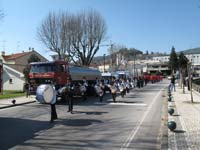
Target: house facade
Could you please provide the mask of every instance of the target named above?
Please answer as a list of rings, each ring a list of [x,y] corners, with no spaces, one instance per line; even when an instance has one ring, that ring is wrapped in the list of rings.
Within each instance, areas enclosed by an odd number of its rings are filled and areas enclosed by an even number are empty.
[[[21,73],[18,71],[4,64],[3,67],[3,74],[2,79],[3,77],[3,82],[2,89],[5,90],[18,90],[23,91],[24,83],[25,83],[24,78],[24,77],[23,73]]]
[[[3,90],[24,90],[24,85],[25,81],[23,72],[24,68],[28,65],[28,60],[32,54],[33,54],[39,57],[41,61],[48,61],[47,59],[34,50],[33,49],[26,52],[17,53],[9,55],[8,54],[7,56],[5,52],[2,52],[0,59],[2,61],[3,65],[2,86]]]
[[[193,71],[195,74],[200,76],[200,50],[199,52],[191,53],[186,53],[185,55],[191,64],[192,66]],[[170,57],[169,55],[167,56],[163,56],[153,57],[154,62],[155,61],[158,61],[162,63],[166,63],[169,62]]]

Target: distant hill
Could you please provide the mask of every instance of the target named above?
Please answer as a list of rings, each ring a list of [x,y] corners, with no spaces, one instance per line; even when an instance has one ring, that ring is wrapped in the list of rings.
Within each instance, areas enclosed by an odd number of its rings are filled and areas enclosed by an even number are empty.
[[[179,52],[179,53],[182,52],[185,54],[200,54],[200,48],[195,48],[191,49],[185,50]]]
[[[112,55],[115,55],[119,53],[122,53],[120,54],[124,55],[124,57],[128,60],[130,60],[134,58],[134,54],[135,55],[143,54],[143,52],[139,50],[132,48],[129,49],[125,48],[123,49],[122,49]],[[104,58],[103,56],[96,56],[98,57],[94,57],[93,62],[100,63],[102,63]],[[107,61],[111,61],[108,59],[110,59],[110,55],[106,55],[105,58],[106,63]]]

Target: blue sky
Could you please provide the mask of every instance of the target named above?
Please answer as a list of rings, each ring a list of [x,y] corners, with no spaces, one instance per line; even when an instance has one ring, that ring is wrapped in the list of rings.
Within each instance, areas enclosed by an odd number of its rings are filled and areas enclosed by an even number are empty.
[[[128,48],[135,48],[144,51],[165,52],[169,53],[173,45],[177,51],[183,50],[191,48],[200,47],[200,0],[0,0],[0,8],[3,9],[5,16],[3,20],[0,24],[0,50],[5,50],[7,54],[24,51],[28,51],[28,47],[33,47],[40,53],[49,58],[50,53],[47,50],[37,39],[37,29],[40,25],[42,20],[47,16],[50,11],[68,11],[72,13],[76,13],[84,9],[93,8],[100,12],[107,24],[108,29],[107,33],[109,38],[106,43],[110,43],[111,40],[114,43],[126,46]],[[96,56],[102,55],[103,53],[107,53],[107,47],[101,47]]]

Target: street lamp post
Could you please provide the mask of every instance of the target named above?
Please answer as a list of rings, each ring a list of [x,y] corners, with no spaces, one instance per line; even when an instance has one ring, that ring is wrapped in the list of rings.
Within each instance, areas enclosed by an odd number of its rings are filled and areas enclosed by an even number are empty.
[[[103,55],[104,61],[104,73],[105,71],[105,58],[106,54]]]
[[[193,103],[193,99],[192,86],[192,81],[191,77],[192,75],[191,70],[192,62],[189,62],[187,68],[188,66],[188,75],[189,79],[188,77],[189,83],[188,82],[190,89],[191,100],[191,103]]]
[[[136,77],[136,63],[135,60],[136,62],[136,58],[135,49],[134,51],[134,77]]]

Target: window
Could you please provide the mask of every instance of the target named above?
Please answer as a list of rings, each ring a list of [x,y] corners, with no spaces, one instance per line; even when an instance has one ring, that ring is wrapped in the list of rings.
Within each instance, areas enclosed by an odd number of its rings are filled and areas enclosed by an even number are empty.
[[[12,84],[13,82],[13,80],[11,79],[9,79],[9,84]]]

